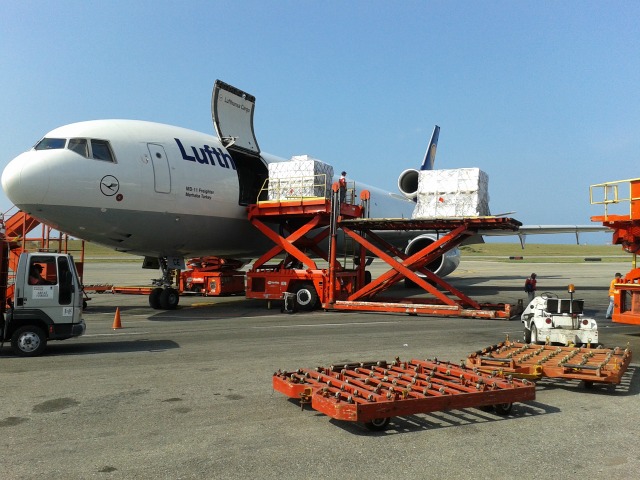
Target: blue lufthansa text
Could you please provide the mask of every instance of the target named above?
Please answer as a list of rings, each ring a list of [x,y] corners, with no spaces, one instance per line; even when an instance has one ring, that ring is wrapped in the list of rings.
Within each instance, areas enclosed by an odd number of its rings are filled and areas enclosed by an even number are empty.
[[[213,148],[207,145],[200,147],[191,146],[189,147],[193,155],[188,154],[180,139],[174,138],[181,153],[183,159],[201,164],[207,164],[215,166],[217,160],[217,165],[224,168],[231,168],[236,170],[235,162],[231,156],[220,148]]]

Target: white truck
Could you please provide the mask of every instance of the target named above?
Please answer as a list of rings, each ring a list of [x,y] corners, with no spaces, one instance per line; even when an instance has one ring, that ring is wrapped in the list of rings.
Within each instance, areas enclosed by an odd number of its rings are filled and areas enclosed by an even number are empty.
[[[590,345],[595,347],[599,344],[597,324],[595,320],[584,316],[583,312],[584,300],[574,300],[572,294],[570,299],[560,299],[554,293],[545,292],[535,297],[526,307],[521,316],[521,320],[524,326],[524,342],[533,344],[556,343],[567,345]],[[568,291],[573,294],[571,287]]]
[[[13,285],[13,298],[7,298],[9,275],[8,250],[4,247],[2,257],[2,315],[0,319],[0,342],[10,341],[12,349],[17,355],[26,357],[40,355],[44,351],[49,340],[62,340],[83,335],[86,329],[82,314],[84,300],[81,283],[71,255],[45,252],[23,253],[19,257]]]

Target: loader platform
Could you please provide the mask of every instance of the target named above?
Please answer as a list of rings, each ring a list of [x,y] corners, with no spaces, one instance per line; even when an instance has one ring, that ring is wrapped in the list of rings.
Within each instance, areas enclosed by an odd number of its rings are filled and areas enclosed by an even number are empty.
[[[294,372],[276,372],[273,376],[273,388],[291,398],[299,398],[302,408],[306,403],[319,412],[338,420],[361,422],[370,430],[383,430],[388,424],[391,417],[473,407],[493,407],[499,414],[509,414],[513,402],[521,402],[535,399],[535,385],[531,382],[493,374],[475,372],[468,368],[434,360],[411,360],[404,363],[397,358],[391,364],[385,361],[354,363],[339,366],[319,367],[313,370],[299,369]]]
[[[466,366],[478,372],[512,376],[537,380],[543,378],[558,378],[584,381],[587,388],[595,383],[619,384],[631,361],[632,353],[628,348],[622,349],[617,347],[613,349],[577,347],[564,347],[547,345],[525,344],[508,340],[471,354],[466,361]]]

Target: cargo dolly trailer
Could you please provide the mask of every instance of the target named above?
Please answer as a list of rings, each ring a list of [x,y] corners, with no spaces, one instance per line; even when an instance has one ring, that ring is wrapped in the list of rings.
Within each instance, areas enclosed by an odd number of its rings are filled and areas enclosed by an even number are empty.
[[[392,417],[474,407],[493,407],[498,414],[508,414],[514,402],[522,402],[535,399],[535,385],[531,382],[507,376],[477,372],[465,367],[435,360],[411,360],[405,363],[397,358],[392,362],[382,361],[344,364],[339,366],[319,367],[315,369],[299,369],[293,372],[279,371],[273,374],[273,388],[291,398],[299,399],[302,407],[308,403],[314,409],[337,420],[361,422],[371,431],[384,430]]]

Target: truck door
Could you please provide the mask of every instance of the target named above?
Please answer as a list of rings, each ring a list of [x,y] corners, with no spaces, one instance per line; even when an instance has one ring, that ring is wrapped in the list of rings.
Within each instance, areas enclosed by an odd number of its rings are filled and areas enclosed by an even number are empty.
[[[256,202],[258,194],[264,182],[268,177],[268,170],[266,164],[260,156],[260,149],[254,134],[253,117],[256,97],[216,79],[213,91],[211,104],[212,118],[215,130],[222,144],[233,158],[238,176],[239,186],[239,204],[246,205]]]
[[[154,188],[157,193],[171,193],[171,180],[170,169],[166,153],[162,145],[150,143],[149,142],[148,147],[151,158],[154,175]]]
[[[37,254],[28,256],[28,262],[25,266],[27,274],[16,278],[16,309],[37,309],[42,311],[50,318],[57,322],[72,323],[79,320],[82,306],[82,299],[79,295],[74,273],[74,266],[70,264],[68,257],[55,255]]]

